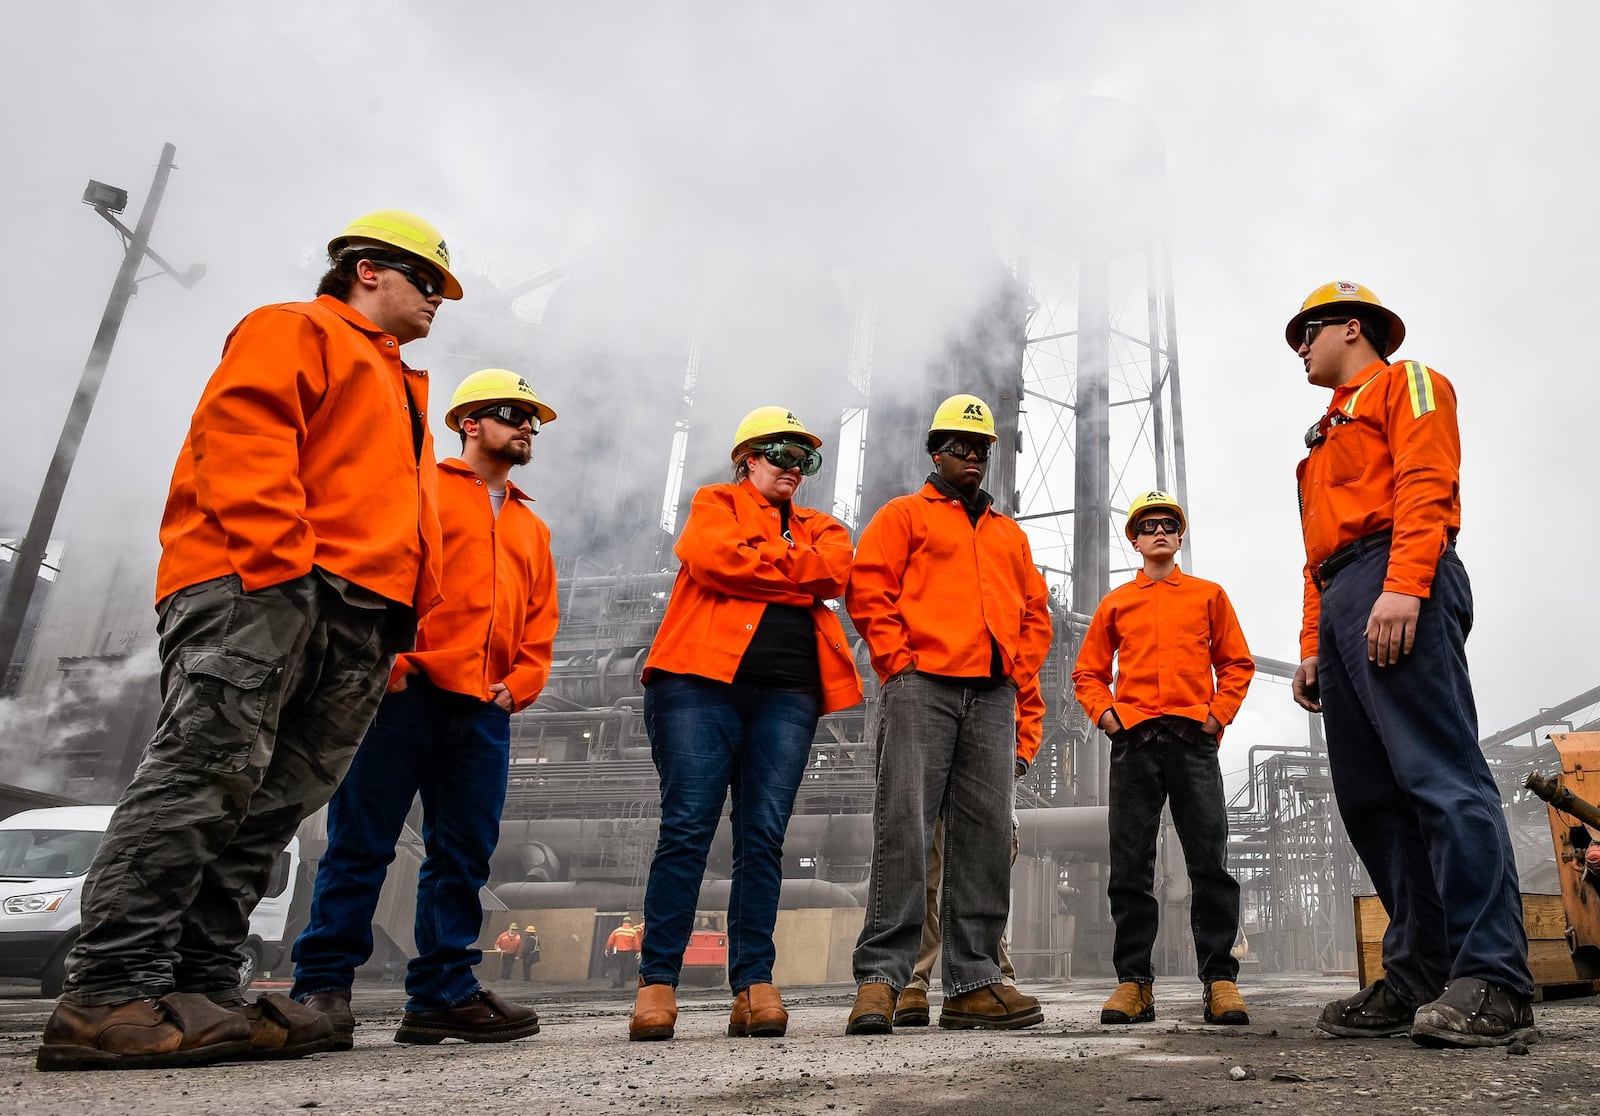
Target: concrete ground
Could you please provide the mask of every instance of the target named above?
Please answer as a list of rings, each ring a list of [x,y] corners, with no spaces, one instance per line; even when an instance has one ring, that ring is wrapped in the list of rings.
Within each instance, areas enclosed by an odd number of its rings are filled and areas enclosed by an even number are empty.
[[[356,1049],[286,1062],[236,1063],[188,1070],[41,1074],[32,1067],[39,1033],[51,1006],[20,987],[0,987],[0,1114],[247,1113],[305,1110],[321,1113],[516,1113],[526,1116],[589,1113],[957,1114],[1166,1113],[1294,1112],[1367,1114],[1589,1112],[1600,1102],[1600,1002],[1592,997],[1546,1003],[1535,1008],[1543,1037],[1527,1050],[1434,1051],[1400,1040],[1337,1040],[1318,1035],[1311,1027],[1324,1002],[1354,990],[1350,979],[1272,978],[1245,984],[1253,1025],[1223,1028],[1203,1024],[1197,983],[1175,979],[1157,982],[1157,1022],[1117,1029],[1097,1023],[1109,979],[1026,986],[1045,1002],[1045,1025],[1012,1033],[903,1028],[891,1036],[848,1039],[842,1032],[853,989],[836,986],[789,989],[790,1033],[781,1040],[726,1039],[727,994],[686,989],[674,1042],[630,1043],[624,1039],[632,996],[598,987],[537,988],[528,998],[539,1008],[543,1030],[536,1037],[503,1045],[402,1046],[391,1042],[404,997],[394,986],[358,986]]]

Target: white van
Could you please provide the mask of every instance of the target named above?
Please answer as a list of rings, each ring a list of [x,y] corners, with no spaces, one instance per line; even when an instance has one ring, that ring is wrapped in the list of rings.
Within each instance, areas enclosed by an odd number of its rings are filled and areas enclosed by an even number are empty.
[[[114,808],[109,804],[27,810],[0,820],[0,977],[40,979],[42,996],[59,996],[65,976],[65,958],[79,935],[81,888]],[[296,836],[278,858],[265,895],[250,917],[250,932],[241,957],[241,987],[248,987],[260,972],[281,967],[292,943],[283,939],[299,871],[299,842]]]

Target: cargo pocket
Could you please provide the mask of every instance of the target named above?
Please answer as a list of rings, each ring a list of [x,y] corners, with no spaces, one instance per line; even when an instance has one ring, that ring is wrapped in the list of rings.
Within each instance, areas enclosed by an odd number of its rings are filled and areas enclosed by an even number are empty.
[[[180,715],[182,743],[194,763],[224,773],[237,773],[246,767],[259,738],[263,721],[274,691],[269,684],[279,670],[276,665],[258,661],[235,652],[197,649],[183,652],[180,660],[184,679],[184,706]]]

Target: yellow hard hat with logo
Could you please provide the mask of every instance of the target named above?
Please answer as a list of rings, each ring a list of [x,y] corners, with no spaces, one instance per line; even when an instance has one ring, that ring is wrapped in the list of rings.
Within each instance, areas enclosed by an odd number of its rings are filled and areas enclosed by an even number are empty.
[[[1167,510],[1172,512],[1179,521],[1179,534],[1186,532],[1186,515],[1180,503],[1170,494],[1160,490],[1149,490],[1139,495],[1130,506],[1125,525],[1125,534],[1131,543],[1136,537],[1136,526],[1139,519],[1153,510]]]
[[[1386,357],[1397,350],[1405,337],[1405,326],[1399,316],[1384,306],[1372,290],[1360,284],[1348,281],[1334,281],[1319,286],[1308,295],[1298,313],[1288,321],[1285,336],[1290,348],[1298,352],[1304,339],[1305,325],[1314,319],[1325,317],[1327,312],[1340,313],[1346,308],[1365,307],[1381,319],[1387,330],[1386,351],[1379,355]]]
[[[535,429],[556,419],[556,412],[542,401],[523,377],[507,369],[491,368],[475,372],[466,377],[454,392],[446,418],[446,425],[451,431],[461,432],[461,419],[473,411],[490,404],[505,403],[519,404],[531,408],[537,417]]]
[[[334,259],[347,247],[353,244],[368,243],[388,245],[421,258],[441,272],[444,280],[443,298],[457,300],[463,297],[462,287],[450,270],[450,258],[448,248],[437,228],[419,216],[405,211],[386,209],[371,212],[355,218],[341,233],[328,243],[329,259]]]
[[[738,424],[730,453],[731,459],[737,462],[741,456],[741,449],[751,443],[767,440],[800,442],[818,450],[823,443],[822,439],[808,431],[792,411],[780,406],[763,406],[750,411]]]
[[[958,394],[945,399],[935,411],[929,432],[962,432],[979,434],[992,443],[997,440],[995,424],[991,410],[983,400],[971,394]]]

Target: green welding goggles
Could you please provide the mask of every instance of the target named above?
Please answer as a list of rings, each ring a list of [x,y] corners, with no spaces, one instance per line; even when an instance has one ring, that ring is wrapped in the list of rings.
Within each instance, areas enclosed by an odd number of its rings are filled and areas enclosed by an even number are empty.
[[[788,442],[774,442],[752,445],[749,452],[762,457],[769,463],[780,470],[798,469],[802,476],[810,477],[818,472],[823,460],[821,452],[802,443]]]

